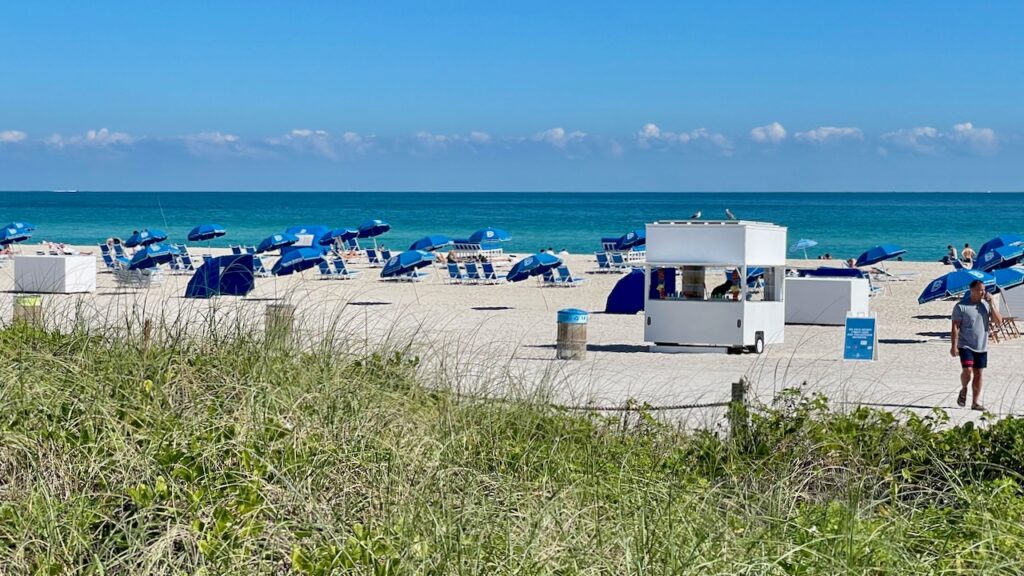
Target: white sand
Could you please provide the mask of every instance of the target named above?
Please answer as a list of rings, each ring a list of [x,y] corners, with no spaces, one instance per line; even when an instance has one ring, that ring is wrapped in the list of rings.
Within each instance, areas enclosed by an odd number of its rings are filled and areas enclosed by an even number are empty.
[[[376,347],[384,340],[398,346],[412,340],[431,378],[443,379],[446,384],[475,389],[523,385],[548,387],[565,403],[619,405],[630,398],[656,405],[722,401],[729,398],[730,383],[746,376],[758,398],[769,401],[782,388],[799,387],[838,400],[934,406],[950,409],[953,422],[979,417],[977,413],[955,408],[959,369],[958,361],[949,355],[949,301],[918,305],[916,298],[928,281],[950,269],[938,263],[892,262],[888,267],[891,273],[917,273],[915,280],[888,283],[886,292],[870,300],[879,322],[879,361],[872,363],[844,363],[841,359],[842,327],[786,326],[785,343],[769,346],[765,354],[661,354],[647,352],[641,316],[591,314],[588,330],[590,348],[584,361],[554,360],[555,314],[568,306],[600,312],[619,274],[585,274],[590,281],[576,288],[542,287],[535,281],[501,285],[452,285],[445,283],[446,273],[439,269],[419,284],[385,282],[378,279],[379,270],[356,265],[364,274],[355,280],[320,280],[316,269],[288,277],[257,279],[257,289],[246,298],[223,297],[205,301],[181,299],[188,276],[165,275],[164,284],[144,290],[117,290],[111,273],[98,274],[99,289],[94,294],[45,296],[44,302],[53,319],[76,307],[94,318],[92,322],[125,327],[125,319],[155,318],[158,325],[179,317],[188,319],[193,327],[207,323],[212,309],[223,326],[235,315],[245,316],[247,330],[259,330],[266,304],[281,301],[296,304],[301,330],[313,338],[331,328],[356,346]],[[984,403],[996,414],[1024,413],[1024,339],[991,344]],[[14,267],[8,263],[0,272],[0,319],[10,321]],[[597,268],[590,256],[570,256],[567,262],[576,276]],[[36,246],[19,246],[22,253],[34,253]],[[201,248],[190,249],[198,265]],[[817,265],[822,263],[793,261],[792,265]]]

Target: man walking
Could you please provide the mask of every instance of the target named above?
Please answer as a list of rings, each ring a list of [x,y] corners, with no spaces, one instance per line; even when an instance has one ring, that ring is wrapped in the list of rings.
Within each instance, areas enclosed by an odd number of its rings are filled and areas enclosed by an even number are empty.
[[[990,320],[1001,323],[1002,317],[994,306],[992,296],[987,292],[983,283],[979,280],[975,280],[971,282],[969,293],[955,305],[952,314],[951,341],[951,355],[960,358],[961,366],[961,388],[957,401],[958,406],[964,407],[966,403],[968,384],[972,384],[973,399],[972,410],[986,410],[981,402],[983,378],[982,374],[987,365],[987,346]]]

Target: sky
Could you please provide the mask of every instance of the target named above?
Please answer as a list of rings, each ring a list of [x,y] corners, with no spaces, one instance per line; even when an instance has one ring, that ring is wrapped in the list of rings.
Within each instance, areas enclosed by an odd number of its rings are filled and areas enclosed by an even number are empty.
[[[592,1],[273,2],[61,2],[39,1],[0,3],[0,189],[161,190],[408,190],[753,191],[1024,190],[1024,34],[1024,4],[1017,2],[868,1],[796,2],[613,2]]]

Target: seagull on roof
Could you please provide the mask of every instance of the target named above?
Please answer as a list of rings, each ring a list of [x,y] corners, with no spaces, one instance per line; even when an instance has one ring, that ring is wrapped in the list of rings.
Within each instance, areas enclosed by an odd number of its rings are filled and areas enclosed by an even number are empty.
[[[737,220],[737,219],[733,213],[727,208],[726,207],[725,212],[726,216],[728,220]]]
[[[690,216],[690,219],[700,219],[702,214],[703,213],[699,210],[698,210]]]

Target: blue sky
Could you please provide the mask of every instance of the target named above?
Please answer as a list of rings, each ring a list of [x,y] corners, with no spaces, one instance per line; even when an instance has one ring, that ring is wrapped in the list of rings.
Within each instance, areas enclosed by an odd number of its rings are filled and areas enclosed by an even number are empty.
[[[1021,3],[875,2],[682,3],[678,2],[50,2],[4,3],[0,10],[0,189],[637,190],[1024,190],[1019,166],[1024,158],[1024,41],[1018,30],[1024,11]]]

